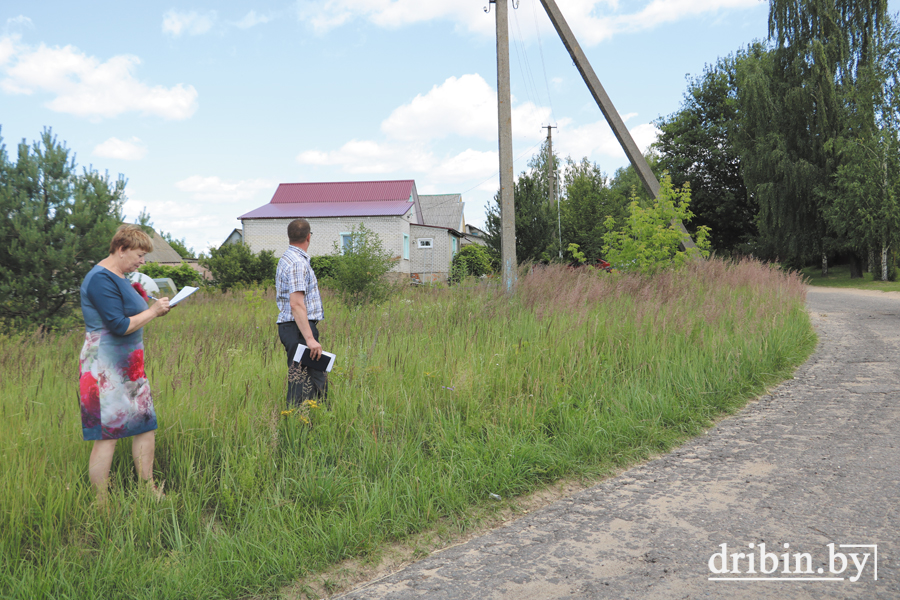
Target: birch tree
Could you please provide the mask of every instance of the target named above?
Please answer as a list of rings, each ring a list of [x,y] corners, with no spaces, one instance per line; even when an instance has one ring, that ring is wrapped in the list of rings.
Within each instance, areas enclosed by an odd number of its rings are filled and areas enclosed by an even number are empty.
[[[786,261],[796,266],[818,253],[823,259],[823,269],[828,267],[825,260],[830,252],[848,250],[858,257],[859,249],[835,232],[829,204],[834,198],[835,177],[841,162],[839,139],[846,136],[850,123],[846,98],[872,59],[871,47],[876,33],[886,23],[886,1],[860,2],[853,0],[771,0],[769,17],[769,37],[775,46],[771,51],[756,50],[738,68],[739,104],[742,116],[740,142],[745,181],[750,192],[757,198],[760,208],[759,231]]]

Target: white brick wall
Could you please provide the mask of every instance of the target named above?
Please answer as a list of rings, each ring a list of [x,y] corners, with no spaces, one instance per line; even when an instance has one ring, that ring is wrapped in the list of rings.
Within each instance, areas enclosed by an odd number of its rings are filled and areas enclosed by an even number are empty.
[[[309,252],[311,256],[333,254],[335,243],[340,243],[340,234],[350,232],[361,223],[380,236],[383,247],[393,256],[402,257],[403,234],[410,234],[410,221],[414,219],[414,209],[402,217],[309,218],[312,234]],[[244,240],[255,254],[263,250],[272,250],[276,257],[280,257],[288,244],[287,226],[294,219],[248,219],[243,221]],[[404,274],[410,274],[410,260],[400,259],[392,271]],[[410,257],[415,251],[415,242],[410,235]],[[443,230],[431,230],[445,234]]]
[[[451,256],[451,235],[447,230],[443,229],[411,225],[410,274],[418,274],[419,279],[423,281],[446,281],[449,275]],[[430,249],[418,249],[418,238],[431,238],[434,246]]]

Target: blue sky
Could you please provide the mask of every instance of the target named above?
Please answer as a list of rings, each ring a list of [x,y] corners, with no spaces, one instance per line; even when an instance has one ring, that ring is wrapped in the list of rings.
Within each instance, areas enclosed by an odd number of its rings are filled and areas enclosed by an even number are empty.
[[[235,217],[268,202],[280,182],[415,179],[419,193],[463,193],[467,222],[480,226],[498,185],[494,12],[483,12],[488,0],[353,0],[134,2],[5,0],[0,9],[0,134],[13,159],[20,140],[34,141],[47,126],[75,153],[78,164],[128,178],[126,216],[132,221],[145,206],[157,228],[171,233],[199,251],[220,243],[239,223]],[[678,110],[686,87],[685,76],[699,74],[705,65],[765,36],[768,4],[757,0],[557,0],[611,99],[642,149],[654,140],[653,120]],[[588,157],[609,174],[628,163],[537,0],[521,0],[517,10],[510,10],[511,68],[515,169],[520,174],[553,123],[554,149],[563,156]]]

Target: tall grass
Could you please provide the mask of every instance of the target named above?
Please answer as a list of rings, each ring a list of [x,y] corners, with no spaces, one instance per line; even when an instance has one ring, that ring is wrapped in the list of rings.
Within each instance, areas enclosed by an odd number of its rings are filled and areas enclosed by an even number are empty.
[[[293,579],[433,526],[438,519],[464,519],[467,510],[494,494],[513,497],[565,476],[592,476],[665,449],[707,426],[716,415],[735,409],[765,386],[783,378],[812,351],[815,339],[803,307],[804,289],[799,279],[751,262],[709,261],[649,279],[548,268],[524,276],[511,300],[489,284],[427,290],[410,289],[383,306],[348,311],[326,295],[326,319],[320,325],[324,347],[338,355],[327,405],[283,415],[286,366],[274,323],[276,313],[272,291],[199,295],[147,327],[144,337],[158,417],[156,479],[165,481],[166,498],[158,503],[134,481],[127,439],[119,444],[112,474],[110,511],[97,510],[86,473],[91,444],[82,442],[77,394],[77,360],[83,333],[0,337],[0,596],[7,598],[229,598],[269,595]]]

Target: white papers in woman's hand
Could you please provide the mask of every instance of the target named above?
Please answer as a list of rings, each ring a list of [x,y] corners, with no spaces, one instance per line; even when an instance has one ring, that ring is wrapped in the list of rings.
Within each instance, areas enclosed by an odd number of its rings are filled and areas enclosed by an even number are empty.
[[[169,305],[173,306],[177,304],[183,300],[188,297],[199,289],[196,287],[186,286],[180,291],[170,300]]]

